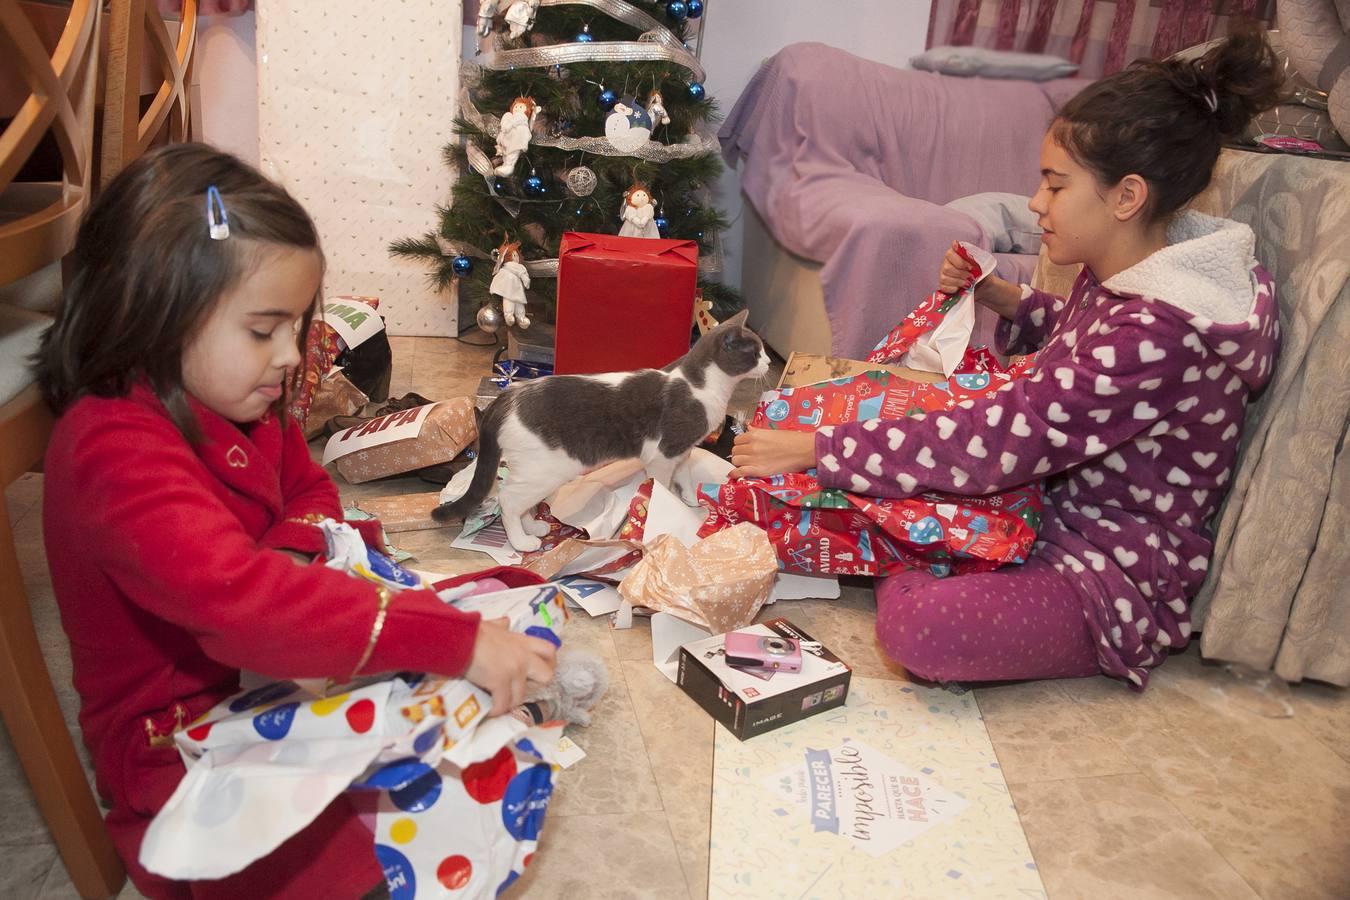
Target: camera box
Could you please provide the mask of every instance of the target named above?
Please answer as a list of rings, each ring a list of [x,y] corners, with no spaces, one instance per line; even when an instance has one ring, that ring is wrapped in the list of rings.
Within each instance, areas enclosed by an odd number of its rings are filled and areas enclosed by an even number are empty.
[[[717,635],[684,645],[680,652],[677,682],[686,693],[738,738],[744,740],[845,704],[852,669],[828,649],[815,642],[811,636],[782,617],[740,629],[742,633],[792,639],[801,642],[801,672],[751,670],[727,666],[725,654],[725,635]]]

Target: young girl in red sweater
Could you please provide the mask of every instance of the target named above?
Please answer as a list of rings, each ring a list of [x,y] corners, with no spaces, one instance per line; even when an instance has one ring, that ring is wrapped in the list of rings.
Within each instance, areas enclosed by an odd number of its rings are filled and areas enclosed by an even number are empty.
[[[431,591],[390,592],[311,561],[325,548],[317,521],[343,518],[335,484],[311,459],[300,426],[282,411],[320,290],[324,263],[313,221],[288,193],[239,160],[201,145],[174,145],[148,154],[121,173],[90,209],[80,229],[64,306],[38,353],[37,374],[57,420],[45,462],[44,535],[56,597],[70,642],[84,738],[91,752],[110,833],[137,887],[149,897],[358,897],[384,887],[370,833],[341,797],[307,829],[241,873],[217,881],[171,882],[145,871],[136,861],[144,831],[185,773],[169,736],[239,689],[241,668],[279,679],[352,676],[406,669],[467,678],[491,692],[495,714],[521,703],[528,681],[546,682],[553,676],[553,646],[446,606]]]

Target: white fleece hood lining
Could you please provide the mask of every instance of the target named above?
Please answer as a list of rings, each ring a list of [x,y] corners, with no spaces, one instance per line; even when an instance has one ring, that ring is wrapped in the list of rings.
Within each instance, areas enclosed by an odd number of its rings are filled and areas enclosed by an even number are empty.
[[[1220,324],[1235,324],[1245,320],[1253,313],[1256,287],[1252,274],[1255,238],[1251,228],[1244,224],[1191,211],[1185,211],[1177,215],[1167,228],[1167,246],[1103,282],[1103,287],[1118,293],[1127,293],[1160,300],[1198,317]]]

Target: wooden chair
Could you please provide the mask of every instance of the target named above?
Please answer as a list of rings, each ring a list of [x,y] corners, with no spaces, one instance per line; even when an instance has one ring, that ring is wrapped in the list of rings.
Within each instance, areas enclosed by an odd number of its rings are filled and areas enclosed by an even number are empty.
[[[15,62],[30,93],[0,137],[0,285],[5,285],[59,262],[72,246],[81,215],[88,204],[92,186],[94,114],[97,88],[97,61],[102,15],[99,0],[73,0],[67,21],[53,52],[46,49],[18,0],[0,0],[0,50]],[[85,897],[114,896],[125,880],[124,869],[112,846],[62,714],[40,649],[6,511],[0,502],[0,710],[40,808],[76,889]],[[48,320],[37,312],[0,303],[0,469],[0,488],[40,463],[53,420],[30,375],[27,360]],[[49,129],[59,147],[64,177],[57,183],[13,183],[14,178]]]
[[[108,18],[108,50],[101,136],[99,187],[103,187],[130,162],[146,151],[163,133],[171,143],[191,140],[191,83],[197,27],[198,0],[184,0],[176,40],[152,0],[110,0]],[[141,74],[148,61],[157,70],[160,83],[148,110],[141,112]]]

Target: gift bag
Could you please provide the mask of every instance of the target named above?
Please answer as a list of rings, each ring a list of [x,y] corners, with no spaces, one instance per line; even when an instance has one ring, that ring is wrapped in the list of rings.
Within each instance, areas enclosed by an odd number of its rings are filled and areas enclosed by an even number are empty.
[[[885,575],[905,568],[926,567],[937,575],[992,570],[1004,564],[1025,562],[1041,523],[1043,500],[1039,483],[982,497],[950,496],[935,492],[901,500],[870,497],[822,487],[812,471],[766,478],[748,478],[699,486],[699,500],[711,510],[699,534],[709,534],[742,522],[754,522],[766,530],[784,571],[815,575],[838,574]],[[1034,360],[1028,356],[1005,368],[987,349],[966,349],[949,378],[933,383],[913,381],[889,371],[869,371],[817,384],[784,387],[766,392],[757,407],[751,427],[814,432],[819,426],[874,419],[890,419],[951,409],[961,402],[989,394],[1030,370]],[[899,363],[922,337],[940,328],[948,314],[964,301],[973,301],[973,287],[955,296],[934,292],[879,343],[868,360],[877,363]],[[950,357],[951,347],[932,348]]]

